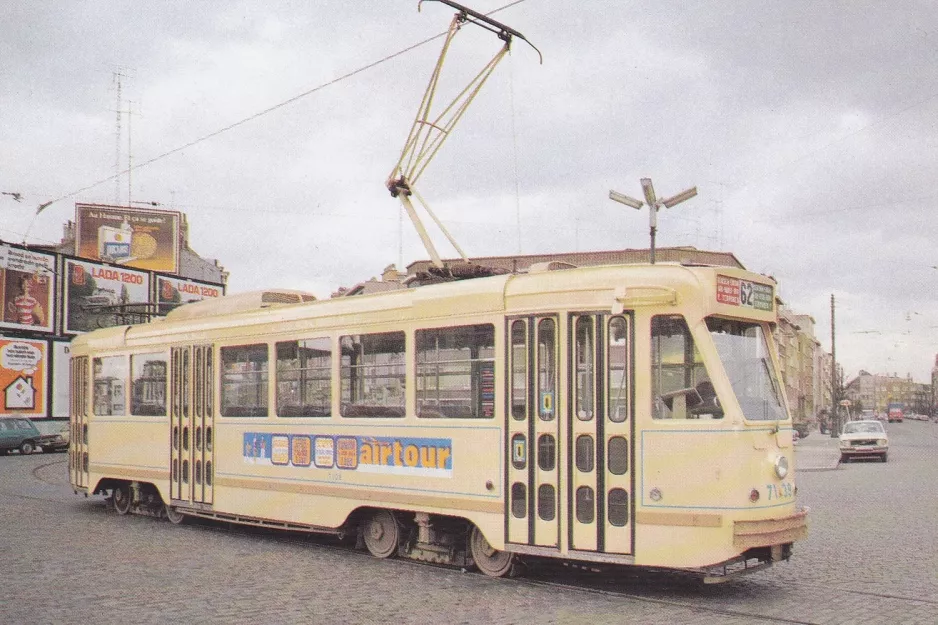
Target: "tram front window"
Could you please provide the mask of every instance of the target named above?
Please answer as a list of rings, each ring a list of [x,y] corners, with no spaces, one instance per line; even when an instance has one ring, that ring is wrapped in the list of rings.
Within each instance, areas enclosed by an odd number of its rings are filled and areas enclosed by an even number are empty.
[[[768,420],[773,421],[786,419],[785,411],[781,402],[778,380],[768,349],[767,337],[761,324],[713,318],[708,318],[707,322],[712,338],[744,415],[747,420]]]
[[[722,418],[723,410],[717,397],[702,358],[684,318],[676,315],[655,316],[652,320],[652,365],[653,419],[683,419]]]

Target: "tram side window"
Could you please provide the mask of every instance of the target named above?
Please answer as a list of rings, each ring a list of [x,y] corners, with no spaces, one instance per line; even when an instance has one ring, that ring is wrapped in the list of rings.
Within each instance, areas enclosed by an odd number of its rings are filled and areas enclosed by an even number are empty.
[[[221,415],[235,417],[268,416],[268,349],[266,344],[220,348],[221,370]]]
[[[277,415],[283,417],[328,417],[331,413],[331,390],[332,352],[329,338],[324,337],[313,339],[276,343],[276,380]]]
[[[511,367],[511,416],[516,420],[524,420],[527,416],[527,396],[528,392],[527,379],[527,326],[525,320],[516,320],[511,323],[511,346],[510,351]]]
[[[657,419],[689,419],[702,417],[715,418],[722,417],[722,411],[714,408],[718,403],[699,351],[683,317],[675,315],[653,317],[652,323],[652,381],[653,417]]]
[[[576,319],[575,328],[575,351],[576,365],[574,394],[575,412],[579,420],[586,421],[592,420],[593,414],[595,375],[595,352],[593,319],[589,316],[581,316]]]
[[[131,357],[131,371],[132,375],[131,390],[131,414],[138,416],[155,416],[166,415],[167,369],[167,358],[165,354],[157,353],[137,354]]]
[[[541,319],[537,326],[537,386],[539,403],[538,410],[539,418],[544,421],[552,421],[555,415],[554,400],[556,380],[555,352],[556,348],[556,338],[555,323],[553,319]]]
[[[629,410],[628,348],[628,324],[626,318],[617,316],[610,319],[608,326],[608,339],[607,388],[608,398],[607,402],[609,421],[616,423],[622,423],[628,418]]]
[[[126,356],[93,358],[93,415],[103,416],[126,415],[126,386],[129,375],[128,360]]]
[[[481,418],[494,418],[494,326],[490,324],[423,330],[416,331],[416,408],[418,417]]]
[[[382,333],[342,336],[340,340],[341,360],[340,374],[341,388],[341,416],[346,417],[403,417],[405,410],[405,332]]]

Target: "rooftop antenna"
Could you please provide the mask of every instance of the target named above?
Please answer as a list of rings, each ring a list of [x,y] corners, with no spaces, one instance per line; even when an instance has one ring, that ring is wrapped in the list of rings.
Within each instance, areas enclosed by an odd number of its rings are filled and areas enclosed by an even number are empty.
[[[411,195],[417,199],[462,258],[467,261],[467,256],[415,188],[415,184],[491,74],[510,49],[511,40],[516,37],[528,43],[538,54],[542,63],[542,55],[521,33],[484,15],[450,0],[435,0],[458,10],[451,22],[440,54],[400,157],[388,178],[386,185],[392,196],[399,198],[414,225],[434,265],[442,269],[443,263],[411,201]],[[467,23],[472,23],[496,34],[504,43],[498,52],[454,99],[438,114],[431,118],[431,110],[443,64],[451,42],[462,26]],[[419,0],[418,12],[423,2],[432,0]]]
[[[130,77],[125,67],[117,66],[113,73],[113,82],[116,88],[116,106],[115,111],[116,117],[115,140],[115,195],[114,202],[115,206],[120,205],[121,187],[120,175],[121,173],[121,157],[122,115],[122,87],[123,79]]]

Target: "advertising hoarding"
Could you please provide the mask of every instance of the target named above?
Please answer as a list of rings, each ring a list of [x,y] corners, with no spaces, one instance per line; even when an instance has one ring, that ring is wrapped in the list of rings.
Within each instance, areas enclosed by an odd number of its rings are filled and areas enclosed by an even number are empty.
[[[13,415],[40,418],[45,416],[48,360],[47,343],[42,340],[0,338],[0,394],[2,394],[2,409],[0,413],[5,416]]]
[[[55,256],[8,245],[0,244],[0,328],[48,332],[53,332],[53,296]]]
[[[120,325],[148,321],[150,311],[149,294],[150,287],[149,274],[120,267],[108,266],[68,258],[64,263],[66,283],[64,290],[65,299],[63,331],[71,334]]]
[[[183,304],[221,297],[224,293],[224,287],[220,285],[173,277],[161,276],[156,276],[157,290],[158,314],[165,314],[171,310]]]
[[[178,272],[180,213],[176,212],[96,205],[76,204],[76,254],[82,257],[140,269],[173,273]]]
[[[52,381],[51,404],[53,418],[63,418],[69,416],[69,397],[70,343],[63,341],[52,341],[51,346],[51,377]]]

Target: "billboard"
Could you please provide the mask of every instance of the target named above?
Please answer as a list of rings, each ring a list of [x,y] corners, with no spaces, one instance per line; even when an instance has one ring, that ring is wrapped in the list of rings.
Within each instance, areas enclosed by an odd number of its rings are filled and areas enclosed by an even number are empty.
[[[46,341],[22,339],[0,338],[0,394],[2,394],[2,415],[13,415],[42,418],[46,415],[46,402],[48,355]]]
[[[181,216],[179,212],[152,210],[96,205],[76,204],[76,254],[82,257],[140,269],[176,273],[178,268],[180,224]]]
[[[51,399],[52,417],[69,417],[69,406],[70,350],[70,343],[63,341],[51,341],[51,374],[52,382]]]
[[[53,332],[53,292],[55,256],[8,245],[0,244],[0,328],[18,329],[49,332]]]
[[[67,258],[64,264],[66,276],[63,331],[71,334],[120,325],[144,322],[149,319],[150,307],[149,293],[150,289],[149,274],[120,267],[108,266]]]
[[[180,305],[224,296],[224,287],[220,285],[173,277],[161,276],[156,276],[157,290],[158,314],[164,314]]]

